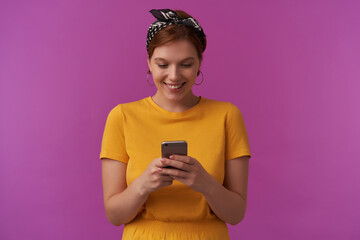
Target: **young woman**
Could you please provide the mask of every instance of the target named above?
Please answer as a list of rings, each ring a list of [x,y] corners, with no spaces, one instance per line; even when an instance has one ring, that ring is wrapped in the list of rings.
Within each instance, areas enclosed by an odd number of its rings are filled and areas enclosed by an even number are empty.
[[[155,95],[134,102],[119,104],[109,113],[104,132],[100,157],[102,161],[102,175],[106,216],[111,223],[117,226],[124,224],[123,239],[216,239],[220,240],[229,239],[228,231],[226,223],[237,224],[244,218],[247,196],[248,169],[250,153],[246,130],[241,113],[234,104],[207,99],[193,94],[192,89],[199,75],[203,78],[200,70],[202,59],[202,54],[206,47],[206,37],[199,23],[185,12],[162,9],[149,11],[158,19],[149,26],[147,38],[148,66],[157,90]],[[173,155],[168,158],[161,158],[161,142],[172,140],[185,140],[188,144],[188,156]]]

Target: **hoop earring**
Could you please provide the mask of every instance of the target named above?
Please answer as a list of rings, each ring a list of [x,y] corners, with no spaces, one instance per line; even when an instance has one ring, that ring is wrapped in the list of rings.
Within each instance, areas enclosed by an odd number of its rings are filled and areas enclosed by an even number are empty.
[[[151,74],[150,69],[147,74],[146,80],[147,80],[148,85],[152,87],[156,85],[155,84],[151,84],[149,81],[149,75]]]
[[[197,82],[193,83],[198,86],[202,84],[204,79],[204,76],[201,70],[200,69],[199,74],[201,73],[202,77],[202,79],[200,83],[195,83]]]

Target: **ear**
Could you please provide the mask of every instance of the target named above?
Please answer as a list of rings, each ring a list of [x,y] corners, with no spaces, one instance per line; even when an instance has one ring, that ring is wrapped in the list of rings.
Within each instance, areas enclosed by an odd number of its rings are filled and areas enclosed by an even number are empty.
[[[199,76],[201,69],[201,60],[199,63],[199,68],[197,72],[197,76]]]
[[[150,61],[149,57],[148,59],[147,57],[147,62],[150,72],[152,72]]]
[[[201,59],[199,62],[199,63],[198,76],[199,74],[201,69],[202,61]]]

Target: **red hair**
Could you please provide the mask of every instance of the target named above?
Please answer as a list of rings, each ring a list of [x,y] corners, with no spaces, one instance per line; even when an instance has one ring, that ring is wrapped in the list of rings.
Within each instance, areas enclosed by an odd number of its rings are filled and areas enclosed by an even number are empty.
[[[189,26],[173,24],[166,27],[157,32],[150,42],[148,46],[148,58],[151,58],[156,47],[163,45],[169,42],[184,39],[189,40],[195,47],[197,51],[200,62],[201,62],[203,57],[202,53],[206,47],[206,37],[204,37],[204,45],[203,45],[193,29]],[[180,18],[184,18],[193,17],[183,11],[179,10],[174,10]]]

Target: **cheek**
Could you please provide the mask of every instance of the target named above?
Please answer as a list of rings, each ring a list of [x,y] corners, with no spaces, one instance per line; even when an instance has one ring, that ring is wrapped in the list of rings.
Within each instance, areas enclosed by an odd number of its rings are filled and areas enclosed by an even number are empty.
[[[197,77],[197,71],[196,70],[192,70],[188,75],[191,79],[192,78],[196,79]]]
[[[164,76],[163,72],[154,71],[152,75],[154,80],[157,81],[162,81],[164,77]]]

